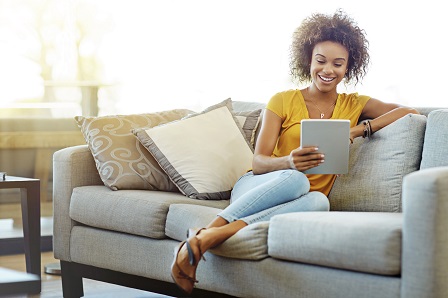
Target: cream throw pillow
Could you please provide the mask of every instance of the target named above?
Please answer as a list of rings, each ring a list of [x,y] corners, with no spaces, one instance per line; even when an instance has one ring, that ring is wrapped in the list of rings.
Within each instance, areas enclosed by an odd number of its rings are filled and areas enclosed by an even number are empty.
[[[245,172],[251,168],[253,153],[239,126],[231,111],[231,101],[229,99],[219,104],[211,107],[201,113],[192,115],[179,121],[174,121],[170,123],[151,128],[134,130],[135,135],[154,157],[162,168],[182,193],[191,198],[198,199],[229,199],[231,190],[236,182]]]
[[[172,110],[156,113],[125,115],[118,115],[98,117],[89,117],[77,116],[75,119],[83,134],[89,148],[93,156],[100,176],[104,184],[113,190],[126,189],[139,189],[173,191],[177,191],[177,187],[173,184],[165,173],[151,155],[140,143],[130,130],[142,127],[150,127],[180,119],[188,114],[193,112],[183,109]]]

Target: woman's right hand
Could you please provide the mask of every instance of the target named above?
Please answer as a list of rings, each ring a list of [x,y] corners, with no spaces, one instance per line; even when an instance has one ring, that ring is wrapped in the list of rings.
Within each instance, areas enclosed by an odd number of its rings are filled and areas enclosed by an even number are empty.
[[[290,152],[289,159],[290,167],[297,170],[302,172],[320,165],[324,162],[324,154],[320,153],[317,153],[318,148],[314,147],[300,147],[295,149]]]

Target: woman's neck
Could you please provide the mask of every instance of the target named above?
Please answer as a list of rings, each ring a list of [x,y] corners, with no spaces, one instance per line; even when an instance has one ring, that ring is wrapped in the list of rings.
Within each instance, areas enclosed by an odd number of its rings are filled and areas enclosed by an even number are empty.
[[[328,119],[332,117],[338,96],[336,90],[329,92],[325,93],[320,91],[316,88],[314,90],[316,90],[314,93],[311,87],[307,87],[301,91],[307,108],[309,117],[312,119]]]
[[[317,102],[326,103],[330,103],[334,102],[337,98],[338,94],[336,90],[333,90],[329,92],[321,92],[316,86],[312,85],[311,85],[301,91],[304,96],[305,100],[312,100]]]

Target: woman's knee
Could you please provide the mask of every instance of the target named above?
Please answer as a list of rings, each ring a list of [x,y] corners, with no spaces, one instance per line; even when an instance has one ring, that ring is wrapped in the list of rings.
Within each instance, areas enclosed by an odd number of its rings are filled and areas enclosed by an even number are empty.
[[[285,170],[283,174],[286,176],[285,179],[288,179],[289,183],[290,186],[298,190],[298,196],[302,195],[308,192],[310,188],[310,184],[308,179],[305,174],[299,171],[295,170]]]
[[[310,192],[299,199],[304,206],[306,206],[304,211],[328,211],[330,210],[330,206],[328,198],[322,193],[317,191],[312,191],[314,192]]]
[[[329,199],[323,193],[316,191],[309,193],[313,195],[314,206],[316,211],[330,211],[330,206]]]

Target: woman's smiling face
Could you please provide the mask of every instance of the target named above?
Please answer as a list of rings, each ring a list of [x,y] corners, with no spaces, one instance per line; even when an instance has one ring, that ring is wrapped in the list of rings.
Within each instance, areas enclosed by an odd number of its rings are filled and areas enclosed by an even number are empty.
[[[310,72],[314,85],[322,92],[328,92],[336,89],[337,85],[341,82],[345,75],[348,65],[348,51],[344,46],[338,43],[330,41],[325,41],[316,44],[313,50],[311,59]]]

